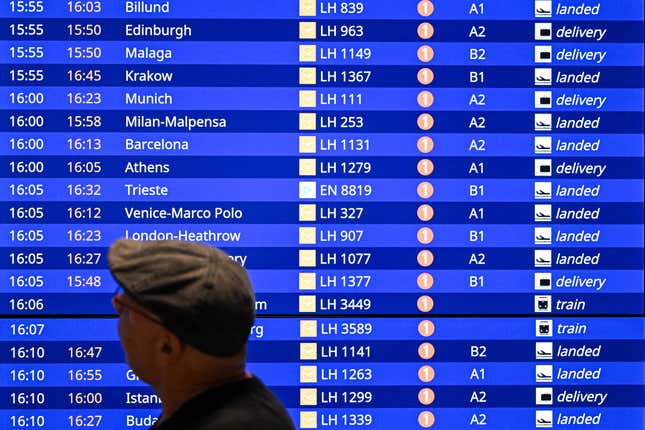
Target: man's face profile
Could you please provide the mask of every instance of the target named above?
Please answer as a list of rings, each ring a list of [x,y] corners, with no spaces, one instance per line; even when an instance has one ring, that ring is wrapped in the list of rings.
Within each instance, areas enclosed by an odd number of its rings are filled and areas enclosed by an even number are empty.
[[[112,303],[119,315],[118,326],[118,332],[125,354],[126,361],[138,377],[142,380],[149,383],[151,378],[156,372],[158,364],[159,343],[165,330],[156,316],[142,307],[125,293],[120,292],[113,296]]]

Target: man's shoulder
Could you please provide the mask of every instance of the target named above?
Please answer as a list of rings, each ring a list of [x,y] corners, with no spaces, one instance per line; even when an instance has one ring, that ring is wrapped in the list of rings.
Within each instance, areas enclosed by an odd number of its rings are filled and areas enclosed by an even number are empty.
[[[295,425],[282,403],[274,393],[257,377],[252,377],[243,380],[206,390],[182,406],[168,421],[152,429],[165,430],[295,430]]]
[[[202,417],[195,417],[198,425],[192,428],[203,430],[295,430],[295,427],[287,412],[282,408],[267,407],[260,404],[254,406],[249,404],[249,407],[226,407],[209,413],[205,413]]]
[[[256,376],[239,384],[235,387],[231,386],[228,399],[223,402],[218,402],[220,407],[204,408],[203,415],[204,430],[236,430],[240,429],[249,430],[295,430],[295,427],[287,411],[279,399]]]
[[[204,417],[204,419],[197,428],[200,430],[295,430],[295,426],[289,417],[263,414],[252,410],[244,410],[237,413],[230,413],[233,411],[221,411],[225,413],[228,412],[228,416],[208,417]]]

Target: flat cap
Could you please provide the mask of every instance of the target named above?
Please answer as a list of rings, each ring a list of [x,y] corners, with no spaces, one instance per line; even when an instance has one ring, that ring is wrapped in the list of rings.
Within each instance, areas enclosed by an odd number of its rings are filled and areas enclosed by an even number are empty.
[[[184,342],[207,354],[215,356],[231,356],[241,351],[248,339],[255,317],[255,299],[253,290],[246,270],[221,250],[199,243],[172,240],[152,241],[138,241],[119,238],[108,250],[108,266],[113,276],[123,290],[142,306],[157,316],[164,326]]]

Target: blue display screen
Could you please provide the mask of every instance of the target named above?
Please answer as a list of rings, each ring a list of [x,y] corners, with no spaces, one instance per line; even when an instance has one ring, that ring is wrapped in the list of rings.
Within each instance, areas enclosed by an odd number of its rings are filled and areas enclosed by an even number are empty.
[[[248,270],[255,290],[257,319],[249,337],[248,367],[281,399],[299,429],[459,429],[523,430],[532,428],[638,430],[645,429],[644,169],[644,6],[642,0],[609,1],[311,0],[233,1],[224,0],[0,0],[0,430],[148,429],[161,413],[159,400],[125,363],[111,298],[117,286],[107,267],[107,248],[118,238],[141,240],[175,239],[206,243],[221,248]]]

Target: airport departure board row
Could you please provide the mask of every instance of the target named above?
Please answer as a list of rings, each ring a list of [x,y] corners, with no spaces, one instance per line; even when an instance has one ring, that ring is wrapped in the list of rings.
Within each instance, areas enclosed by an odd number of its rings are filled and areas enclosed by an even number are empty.
[[[475,429],[505,430],[560,429],[643,430],[645,426],[644,173],[644,6],[642,0],[401,0],[282,0],[260,1],[198,0],[0,0],[0,428],[4,430],[148,429],[159,416],[160,400],[125,364],[110,300],[117,286],[107,269],[106,250],[116,238],[190,240],[218,246],[249,271],[256,293],[257,320],[250,335],[248,366],[281,398],[299,429],[448,430]]]

